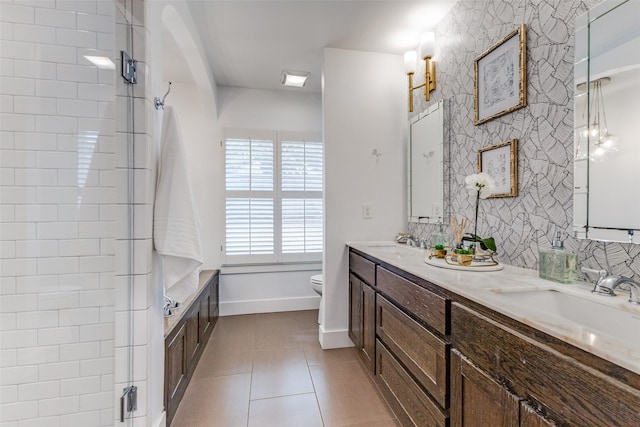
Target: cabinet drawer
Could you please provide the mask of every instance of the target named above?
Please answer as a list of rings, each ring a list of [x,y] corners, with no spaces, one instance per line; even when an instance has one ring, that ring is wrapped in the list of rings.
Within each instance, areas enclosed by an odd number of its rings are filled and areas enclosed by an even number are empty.
[[[350,270],[370,285],[375,287],[376,283],[376,279],[375,264],[361,256],[351,252],[349,254],[349,266]]]
[[[447,309],[450,303],[448,300],[433,293],[428,290],[397,275],[383,268],[378,268],[377,281],[378,290],[433,328],[437,331],[444,335],[448,334]]]
[[[447,370],[448,365],[449,345],[444,342],[398,309],[384,298],[379,296],[377,300],[377,322],[376,331],[381,341],[385,343],[396,357],[441,406],[446,409],[448,405],[447,393],[448,387],[447,381],[449,376]]]
[[[595,370],[491,319],[456,303],[452,307],[452,345],[470,359],[475,365],[515,391],[519,396],[529,396],[546,407],[552,418],[561,420],[563,424],[586,426],[596,425],[609,426],[640,426],[640,391]]]
[[[439,410],[436,404],[431,401],[427,395],[387,350],[379,340],[376,344],[376,367],[377,381],[381,384],[381,388],[400,420],[403,426],[431,426],[444,427],[448,425],[448,417]]]

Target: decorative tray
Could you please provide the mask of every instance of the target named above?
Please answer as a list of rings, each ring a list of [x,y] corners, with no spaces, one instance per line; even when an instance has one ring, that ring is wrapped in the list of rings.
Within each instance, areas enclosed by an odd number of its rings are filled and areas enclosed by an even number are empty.
[[[481,272],[498,271],[503,269],[504,265],[496,261],[490,260],[492,261],[472,261],[471,265],[465,266],[460,265],[456,262],[452,261],[450,255],[448,255],[444,258],[439,258],[426,256],[423,261],[429,265],[437,267],[455,270]]]

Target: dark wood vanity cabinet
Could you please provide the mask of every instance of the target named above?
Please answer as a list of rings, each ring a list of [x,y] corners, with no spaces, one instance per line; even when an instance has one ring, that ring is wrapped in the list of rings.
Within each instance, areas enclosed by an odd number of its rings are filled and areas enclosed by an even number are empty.
[[[447,300],[412,281],[398,275],[352,251],[350,255],[350,295],[349,334],[375,381],[403,425],[448,427],[449,383],[449,345],[443,335],[449,328]]]
[[[350,335],[367,366],[376,368],[370,373],[402,426],[479,427],[617,426],[640,427],[640,376],[501,314],[395,267],[351,249],[350,254]],[[372,303],[376,309],[371,313]]]
[[[164,400],[167,417],[167,426],[169,426],[173,418],[188,384],[218,318],[219,271],[202,271],[201,276],[201,283],[193,298],[185,302],[176,315],[180,317],[165,319],[165,387]]]
[[[500,425],[532,426],[564,425],[587,426],[640,426],[640,391],[579,361],[567,354],[560,353],[541,340],[534,339],[506,325],[461,304],[454,303],[452,307],[452,342],[454,349],[452,359],[452,426],[480,425],[473,421],[476,416],[489,417],[492,412],[502,416]],[[512,414],[517,414],[517,422],[511,424]]]

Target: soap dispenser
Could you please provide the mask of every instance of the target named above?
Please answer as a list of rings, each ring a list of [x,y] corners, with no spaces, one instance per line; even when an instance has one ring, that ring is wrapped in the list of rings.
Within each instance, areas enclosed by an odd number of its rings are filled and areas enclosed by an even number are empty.
[[[539,277],[565,284],[575,283],[578,277],[577,264],[577,255],[570,252],[564,247],[564,243],[562,239],[562,232],[556,228],[552,241],[551,249],[541,249],[539,252]]]
[[[439,220],[438,226],[438,230],[432,233],[431,240],[432,246],[435,247],[441,245],[444,247],[448,246],[450,242],[450,237],[446,230],[445,232],[444,224]]]

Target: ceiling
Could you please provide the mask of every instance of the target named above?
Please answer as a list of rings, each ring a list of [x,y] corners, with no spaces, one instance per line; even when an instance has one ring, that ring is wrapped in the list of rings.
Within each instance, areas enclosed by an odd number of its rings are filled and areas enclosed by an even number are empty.
[[[279,90],[292,90],[320,92],[323,48],[327,47],[395,54],[399,54],[416,47],[421,33],[434,27],[454,4],[456,0],[438,0],[406,1],[402,0],[374,1],[307,0],[279,1],[212,0],[206,1],[188,0],[188,5],[217,84],[223,86]],[[307,86],[301,89],[286,88],[279,83],[283,69],[311,72]],[[185,67],[178,67],[173,60],[165,69],[165,78],[178,80],[188,77]],[[179,49],[171,37],[165,35],[165,58],[169,49]]]

